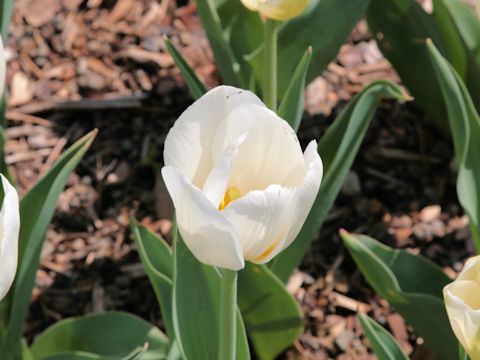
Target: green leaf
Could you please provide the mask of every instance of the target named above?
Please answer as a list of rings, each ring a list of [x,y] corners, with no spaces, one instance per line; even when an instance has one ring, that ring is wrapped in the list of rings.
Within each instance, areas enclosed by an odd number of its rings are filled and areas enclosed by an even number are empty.
[[[320,75],[334,58],[354,27],[363,16],[370,0],[311,0],[311,4],[302,15],[291,20],[280,30],[278,43],[279,71],[278,77],[279,85],[279,94],[282,99],[290,81],[291,77],[306,48],[311,46],[313,50],[311,67],[307,78],[307,82]]]
[[[260,17],[258,12],[249,11],[239,0],[233,1],[229,0],[227,1],[218,1],[216,5],[219,16],[225,37],[234,54],[235,58],[238,62],[240,66],[239,74],[241,78],[241,83],[243,87],[250,83],[253,75],[252,68],[245,58],[263,44],[264,36],[264,25]]]
[[[427,38],[431,38],[441,52],[452,64],[466,82],[468,87],[479,100],[476,106],[480,105],[480,79],[479,66],[475,64],[474,54],[465,46],[466,40],[458,30],[454,21],[459,22],[451,11],[451,6],[446,6],[450,0],[433,0],[434,10],[433,14],[427,14],[416,0],[372,0],[367,12],[367,21],[372,32],[376,38],[380,49],[385,56],[392,64],[420,107],[429,115],[428,119],[432,120],[437,127],[445,133],[448,133],[445,105],[434,71],[431,66],[428,53],[424,45]],[[451,2],[461,2],[458,0],[451,0]]]
[[[79,140],[66,151],[44,177],[38,181],[34,187],[24,196],[20,203],[20,212],[21,226],[19,238],[19,263],[15,281],[9,294],[5,300],[5,304],[10,307],[8,324],[5,335],[5,344],[15,348],[14,353],[19,351],[23,328],[23,324],[26,317],[40,257],[41,250],[48,225],[54,213],[58,197],[62,191],[70,175],[90,146],[96,135],[96,130]]]
[[[175,47],[170,40],[171,39],[165,38],[165,44],[170,54],[179,68],[186,82],[189,89],[190,93],[195,100],[201,97],[207,90],[203,83],[199,80],[195,73],[192,69],[188,64],[181,54]]]
[[[131,227],[137,247],[138,252],[156,296],[158,302],[161,309],[162,317],[170,339],[175,337],[172,316],[172,280],[173,260],[171,250],[167,243],[160,237],[145,227],[138,224],[135,220],[131,220]]]
[[[185,359],[194,360],[216,359],[218,351],[218,342],[221,284],[220,273],[213,267],[202,264],[192,255],[179,236],[174,235],[174,266],[173,289],[173,317],[176,339]],[[237,360],[250,360],[248,344],[245,330],[241,315],[238,312],[237,321]],[[173,234],[177,234],[176,229]]]
[[[396,341],[394,337],[381,326],[372,319],[363,314],[359,314],[358,317],[365,335],[367,336],[376,355],[379,360],[407,360],[409,359],[400,346]]]
[[[271,265],[271,269],[282,281],[286,282],[292,272],[300,263],[308,248],[310,243],[314,238],[326,217],[338,194],[357,153],[366,131],[376,109],[381,100],[387,98],[405,100],[404,94],[398,86],[388,81],[378,81],[369,85],[360,93],[356,95],[328,130],[319,143],[319,153],[324,164],[324,175],[320,189],[314,204],[299,235],[292,245],[274,259]]]
[[[447,113],[453,138],[458,169],[457,188],[457,194],[460,203],[469,217],[477,252],[480,252],[480,118],[474,107],[472,99],[461,79],[452,67],[441,55],[430,41],[427,48],[447,106]]]
[[[8,34],[8,30],[12,13],[13,11],[14,0],[0,0],[0,9],[1,13],[0,18],[0,29],[4,43],[6,42]]]
[[[445,360],[458,359],[458,348],[457,341],[451,329],[443,301],[442,288],[451,281],[437,266],[425,258],[411,254],[406,251],[392,249],[367,236],[350,234],[342,229],[341,236],[348,250],[369,283],[375,291],[387,300],[405,319],[425,341],[427,346]]]
[[[31,351],[36,359],[43,359],[50,356],[56,356],[55,359],[89,358],[88,356],[95,355],[102,359],[110,359],[127,358],[138,348],[143,348],[146,342],[149,348],[142,354],[141,360],[157,360],[166,359],[169,343],[168,338],[157,328],[138,317],[126,313],[116,312],[110,312],[63,320],[53,325],[35,339]],[[81,357],[71,357],[75,353]],[[82,355],[77,352],[87,353]],[[70,355],[62,354],[63,353],[70,353]]]
[[[239,272],[238,304],[242,314],[249,337],[260,360],[269,360],[274,359],[294,342],[303,333],[303,314],[297,302],[286,290],[282,282],[266,267],[247,263],[245,269]]]
[[[307,73],[312,57],[312,48],[309,47],[300,61],[295,71],[278,110],[278,115],[289,123],[295,131],[298,131],[304,110],[305,88],[305,81]]]
[[[224,82],[229,85],[236,86],[242,86],[239,74],[240,66],[234,55],[232,50],[227,41],[224,35],[219,16],[213,0],[196,0],[197,8],[197,12],[202,22],[203,26],[208,38],[215,58],[216,64]]]

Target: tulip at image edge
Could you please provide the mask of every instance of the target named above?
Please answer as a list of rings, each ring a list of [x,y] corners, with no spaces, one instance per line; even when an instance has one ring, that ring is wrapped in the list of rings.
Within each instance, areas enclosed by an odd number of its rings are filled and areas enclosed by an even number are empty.
[[[472,360],[480,360],[480,255],[467,260],[463,270],[461,271],[456,280],[444,287],[444,296],[447,313],[454,333]]]
[[[318,192],[323,172],[322,162],[318,154],[316,141],[311,141],[303,154],[296,134],[289,124],[267,108],[257,96],[251,92],[228,86],[220,86],[210,91],[185,110],[170,130],[165,141],[164,156],[165,165],[161,173],[175,206],[178,229],[185,243],[194,256],[203,263],[225,269],[238,270],[245,266],[245,260],[260,264],[269,261],[293,242],[306,219]]]
[[[8,292],[14,280],[17,268],[18,252],[18,240],[20,227],[19,204],[19,200],[18,195],[15,189],[4,176],[0,174],[4,195],[3,203],[0,212],[0,294],[0,300],[3,299]]]
[[[241,0],[243,4],[247,8],[252,11],[258,11],[264,16],[268,18],[280,21],[288,20],[297,16],[301,14],[305,9],[308,6],[309,0]]]

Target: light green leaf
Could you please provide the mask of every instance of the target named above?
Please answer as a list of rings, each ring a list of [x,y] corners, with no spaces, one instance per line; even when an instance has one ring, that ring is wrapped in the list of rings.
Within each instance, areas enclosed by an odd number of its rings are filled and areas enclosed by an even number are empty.
[[[174,235],[174,265],[173,290],[173,319],[176,337],[179,346],[185,358],[189,360],[195,360],[216,359],[218,352],[218,342],[221,284],[220,273],[213,267],[202,264],[193,256],[178,235]],[[246,360],[250,359],[248,343],[242,318],[238,312],[237,321],[237,360]],[[177,234],[176,228],[173,234]]]
[[[0,0],[0,29],[4,43],[6,42],[8,34],[8,30],[12,13],[13,11],[14,0]]]
[[[45,233],[55,210],[57,200],[70,175],[90,146],[96,135],[96,130],[79,140],[66,151],[43,178],[24,196],[20,203],[20,212],[21,226],[19,238],[19,264],[15,281],[4,303],[10,307],[9,318],[5,336],[5,344],[11,347],[14,353],[19,352],[22,335],[24,321],[26,317],[37,270]]]
[[[350,234],[345,231],[341,231],[341,236],[348,250],[367,280],[374,290],[387,300],[405,319],[425,341],[427,346],[445,360],[458,359],[458,348],[457,341],[451,329],[443,301],[442,288],[451,281],[439,267],[423,257],[414,255],[402,250],[394,250],[367,236]]]
[[[232,50],[227,41],[224,35],[219,16],[213,0],[196,0],[197,8],[197,12],[202,22],[205,31],[209,40],[215,59],[217,67],[223,79],[224,83],[234,86],[242,86],[239,74],[240,66],[234,55]]]
[[[312,57],[312,48],[309,47],[300,61],[292,77],[278,111],[278,115],[289,123],[295,131],[298,131],[304,110],[305,90],[305,81],[307,73]]]
[[[474,107],[472,99],[461,79],[451,66],[441,55],[430,41],[427,47],[447,108],[447,113],[453,138],[458,169],[457,194],[460,203],[468,214],[477,252],[480,252],[480,118]]]
[[[174,60],[176,65],[178,66],[186,82],[189,89],[190,93],[195,100],[201,97],[207,90],[203,84],[198,78],[195,73],[192,69],[188,64],[181,54],[175,47],[170,40],[166,37],[165,42],[167,49]]]
[[[398,86],[388,81],[378,81],[369,85],[360,93],[356,95],[328,130],[319,143],[319,153],[324,164],[324,175],[320,189],[311,211],[300,233],[291,246],[274,259],[271,265],[271,269],[282,281],[286,282],[292,272],[300,263],[308,248],[310,243],[315,237],[337,196],[352,164],[374,113],[381,100],[387,98],[405,100],[404,94]]]
[[[95,355],[102,359],[110,359],[127,358],[138,348],[143,348],[146,342],[149,348],[141,355],[141,360],[157,360],[166,359],[169,343],[168,338],[156,327],[137,317],[130,314],[118,312],[96,314],[63,320],[53,325],[35,339],[31,349],[35,359],[43,359],[50,356],[56,359],[89,359],[89,356]],[[70,357],[75,354],[81,357]]]
[[[169,246],[160,236],[155,234],[145,227],[140,225],[133,219],[131,225],[132,232],[134,236],[138,252],[144,267],[154,291],[161,310],[163,320],[168,334],[170,338],[174,338],[175,334],[173,326],[172,313],[172,280],[173,260],[171,250]]]
[[[269,360],[274,359],[294,342],[303,333],[303,314],[297,302],[286,290],[283,283],[266,267],[247,263],[246,268],[239,272],[239,293],[238,302],[249,337],[260,360]]]
[[[409,359],[400,346],[396,341],[394,337],[375,321],[364,314],[359,314],[358,318],[365,334],[368,338],[371,344],[373,350],[377,356],[378,360],[407,360]]]

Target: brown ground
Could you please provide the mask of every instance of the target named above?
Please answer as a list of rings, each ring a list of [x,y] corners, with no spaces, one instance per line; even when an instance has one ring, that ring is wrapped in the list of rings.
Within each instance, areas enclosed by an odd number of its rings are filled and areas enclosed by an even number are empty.
[[[45,244],[28,322],[25,331],[29,340],[48,326],[62,318],[97,311],[117,309],[133,312],[160,326],[161,321],[155,298],[138,258],[128,227],[128,218],[131,214],[167,237],[170,229],[171,207],[159,175],[164,137],[172,123],[191,101],[179,73],[164,48],[161,36],[169,34],[208,85],[215,85],[218,80],[212,57],[191,2],[168,0],[18,0],[8,44],[10,97],[7,161],[11,164],[21,192],[25,192],[59,155],[63,149],[91,129],[98,128],[100,133],[92,148],[70,179],[67,188],[62,195]],[[452,274],[472,251],[467,222],[456,199],[451,144],[425,122],[424,116],[413,105],[388,102],[381,105],[369,130],[348,180],[318,238],[313,244],[299,272],[293,276],[288,286],[305,310],[305,335],[281,358],[336,359],[367,359],[373,356],[355,318],[356,309],[360,306],[391,331],[409,354],[420,342],[397,314],[368,287],[344,248],[337,234],[338,228],[369,234],[389,244],[426,255]],[[323,76],[316,79],[307,89],[307,113],[300,132],[302,142],[319,137],[349,99],[371,80],[380,78],[399,79],[369,37],[365,24],[361,23]]]

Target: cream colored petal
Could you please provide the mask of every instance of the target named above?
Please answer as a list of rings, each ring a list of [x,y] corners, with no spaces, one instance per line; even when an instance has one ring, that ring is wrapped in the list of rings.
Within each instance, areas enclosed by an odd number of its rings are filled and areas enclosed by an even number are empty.
[[[255,104],[262,106],[260,99],[251,92],[228,86],[219,86],[210,91],[195,102],[181,115],[169,132],[165,141],[164,154],[165,165],[174,167],[187,177],[194,186],[202,188],[207,177],[213,167],[215,159],[212,158],[211,144],[220,125],[232,110],[244,104]]]
[[[241,270],[244,266],[244,261],[240,244],[234,228],[198,188],[194,187],[177,169],[170,166],[162,168],[162,175],[175,207],[178,226],[181,235],[186,245],[195,257],[205,264],[233,270]]]
[[[288,20],[297,16],[301,14],[305,9],[308,6],[309,0],[258,0],[258,9],[260,13],[269,18],[277,20],[282,21]]]
[[[223,150],[223,152],[220,158],[214,166],[213,170],[211,171],[206,180],[202,191],[212,204],[218,208],[219,203],[223,198],[229,182],[235,157],[238,153],[239,146],[245,141],[247,134],[243,134],[237,138]]]
[[[18,246],[18,241],[20,225],[19,206],[19,202],[18,195],[15,189],[2,174],[0,174],[4,193],[4,198],[0,213],[0,301],[7,294],[14,280],[17,268]]]
[[[294,241],[301,229],[313,205],[319,190],[323,175],[323,165],[317,150],[317,141],[311,141],[307,147],[304,154],[304,160],[307,168],[307,172],[302,184],[296,191],[294,202],[292,205],[294,214],[294,218],[293,223],[285,242],[282,246],[282,250],[289,246]]]
[[[271,185],[266,190],[260,191],[253,191],[234,201],[224,210],[224,215],[235,228],[238,235],[242,243],[244,256],[246,260],[256,263],[265,263],[277,253],[278,248],[283,242],[285,237],[289,231],[292,220],[292,209],[291,204],[294,197],[295,190],[276,185]]]
[[[241,1],[245,7],[252,11],[257,11],[258,9],[258,1],[256,0],[241,0]]]
[[[0,97],[3,96],[4,91],[6,84],[5,85],[6,79],[6,64],[5,53],[2,40],[0,36]]]
[[[241,146],[235,159],[232,173],[231,184],[239,189],[243,195],[250,191],[266,189],[269,185],[274,184],[291,187],[300,185],[305,175],[305,166],[302,151],[296,135],[292,128],[283,120],[264,106],[252,105],[244,105],[233,110],[217,132],[212,149],[217,155],[228,144],[242,134],[248,133],[247,138]]]
[[[472,281],[455,281],[444,288],[444,296],[447,313],[454,333],[459,341],[470,355],[474,354],[480,328],[480,310],[471,308],[471,305],[477,305],[475,300],[470,297],[478,298],[478,293],[480,289],[478,285]]]
[[[457,277],[457,281],[466,280],[471,280],[475,281],[480,284],[480,256],[474,256],[476,257],[469,258],[466,262],[461,272]]]

